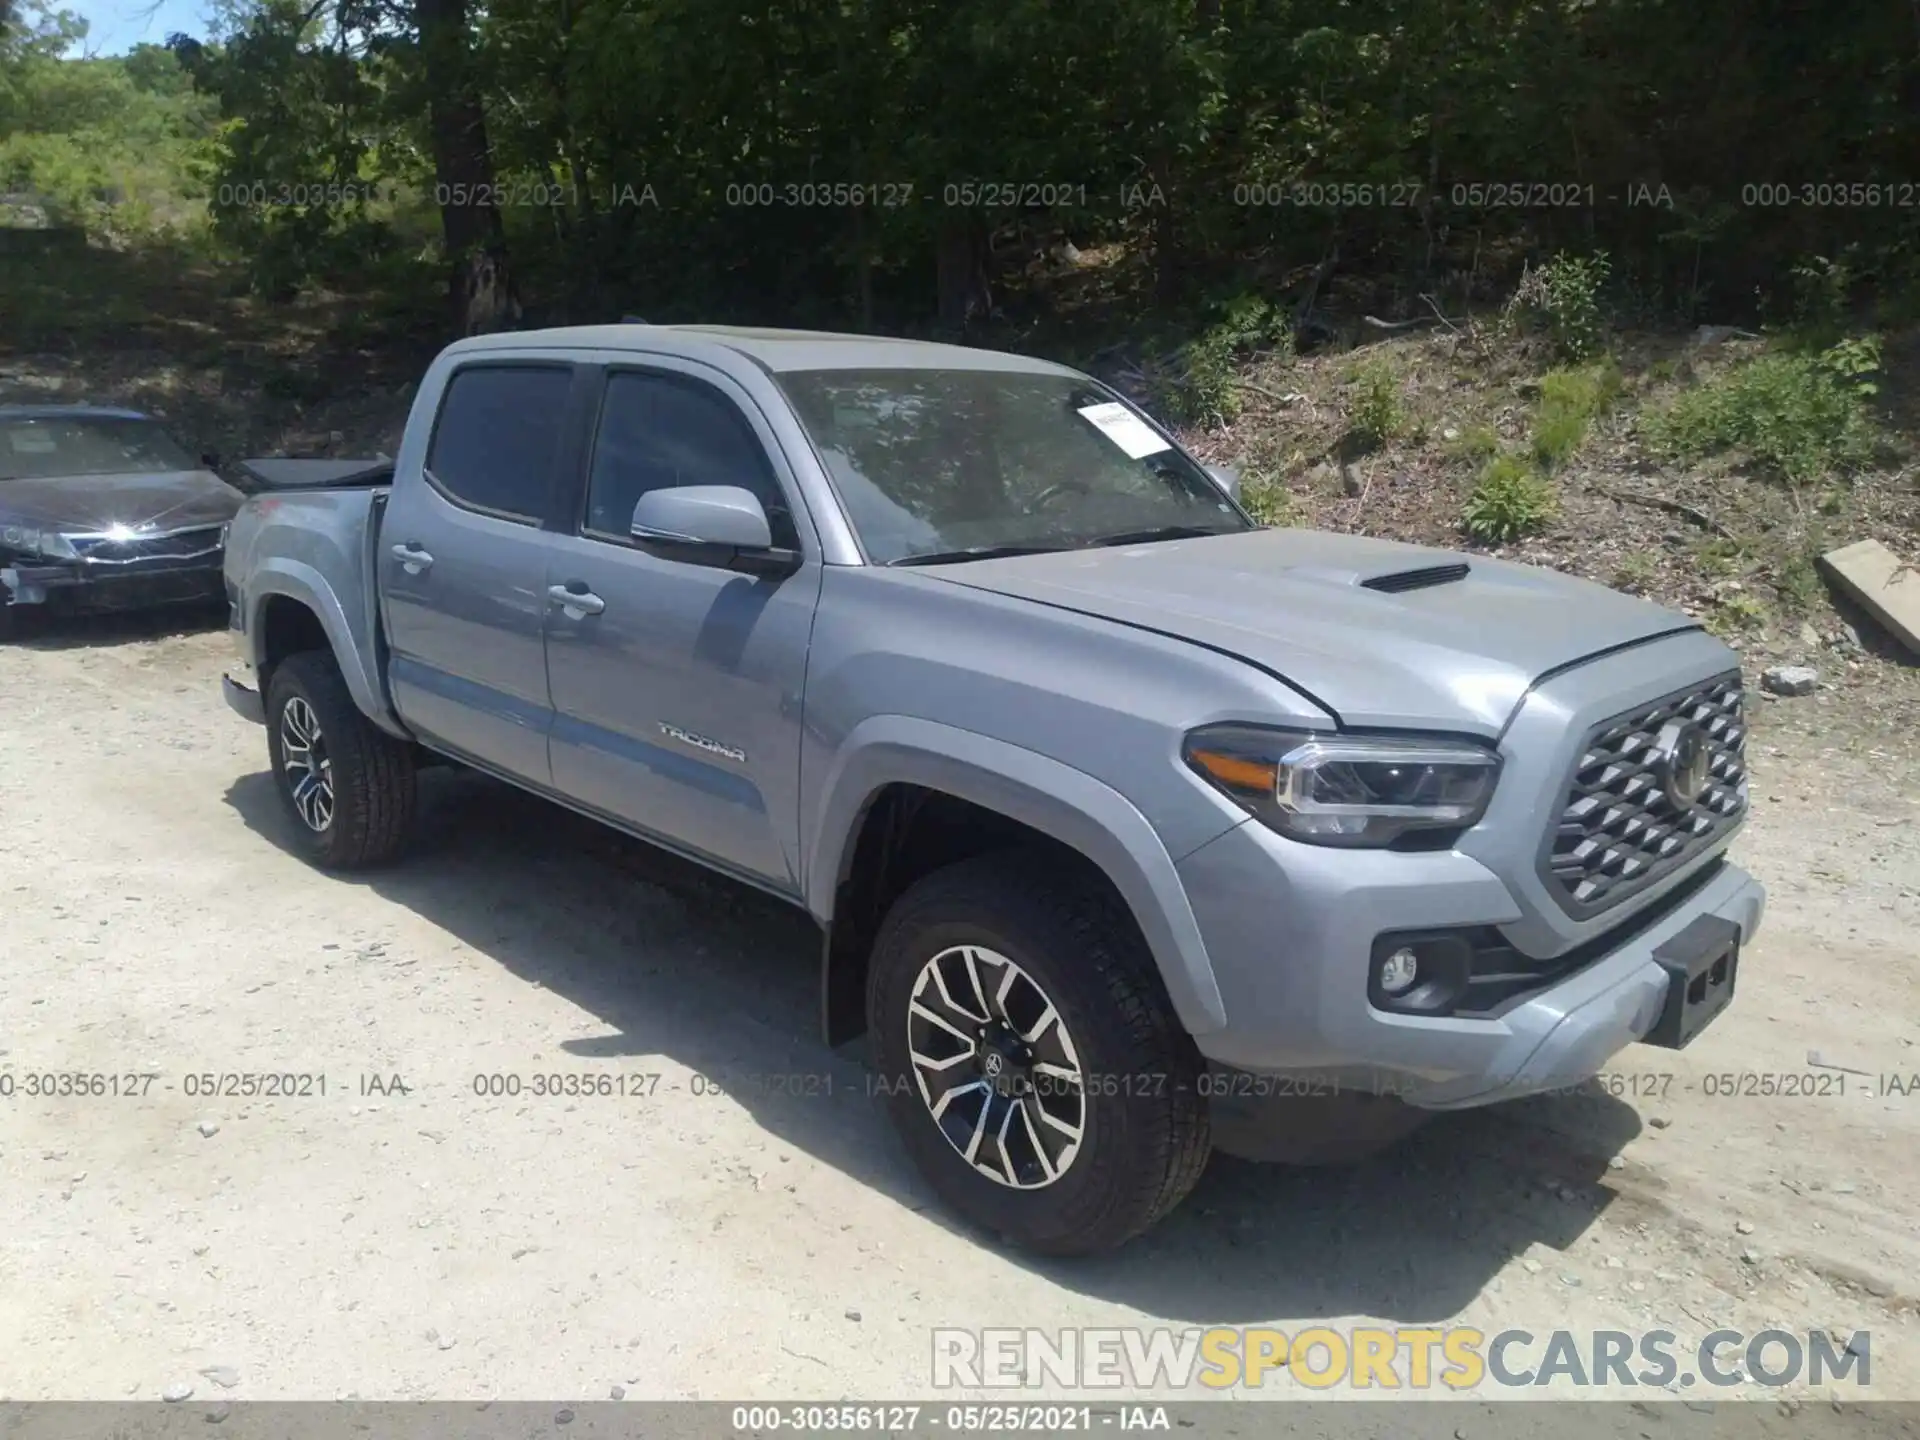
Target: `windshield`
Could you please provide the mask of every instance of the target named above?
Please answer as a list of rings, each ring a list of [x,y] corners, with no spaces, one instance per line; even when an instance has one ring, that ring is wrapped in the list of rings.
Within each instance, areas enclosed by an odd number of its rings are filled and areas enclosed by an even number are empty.
[[[985,370],[889,369],[787,372],[778,377],[828,468],[832,482],[867,554],[876,564],[909,563],[920,557],[967,558],[970,552],[1062,549],[1172,534],[1221,533],[1248,529],[1248,523],[1212,480],[1110,392],[1079,377]]]
[[[0,418],[0,481],[193,470],[199,467],[156,422],[117,417],[69,416],[44,416],[31,418]]]

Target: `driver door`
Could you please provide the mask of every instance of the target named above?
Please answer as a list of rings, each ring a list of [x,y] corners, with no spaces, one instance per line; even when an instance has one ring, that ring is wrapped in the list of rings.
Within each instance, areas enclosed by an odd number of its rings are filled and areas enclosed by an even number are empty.
[[[546,652],[554,715],[550,749],[554,786],[569,798],[664,843],[782,892],[798,893],[800,718],[808,645],[822,577],[817,541],[790,497],[795,492],[770,431],[750,399],[719,374],[662,360],[650,368],[609,368],[604,376],[585,484],[570,532],[548,537]],[[714,483],[747,487],[766,505],[776,544],[798,549],[807,557],[797,573],[771,580],[644,552],[629,536],[634,505],[647,490]]]

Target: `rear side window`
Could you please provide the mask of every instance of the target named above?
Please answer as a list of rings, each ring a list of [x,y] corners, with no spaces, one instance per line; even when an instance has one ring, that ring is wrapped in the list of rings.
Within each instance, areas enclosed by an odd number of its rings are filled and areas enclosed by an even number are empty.
[[[475,509],[537,523],[546,509],[550,480],[560,440],[571,373],[566,367],[488,365],[465,368],[455,373],[443,397],[427,461],[431,481],[454,501]]]

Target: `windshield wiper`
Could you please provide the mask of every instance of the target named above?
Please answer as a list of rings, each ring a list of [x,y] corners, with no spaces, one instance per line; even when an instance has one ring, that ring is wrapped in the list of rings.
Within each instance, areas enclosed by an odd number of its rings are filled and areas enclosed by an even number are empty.
[[[1198,538],[1235,532],[1188,525],[1169,525],[1161,527],[1097,537],[1085,542],[1088,546],[1107,547],[1181,539]]]
[[[1005,544],[907,555],[887,562],[889,567],[934,565],[1017,556],[1059,552],[1070,547],[1056,544]]]

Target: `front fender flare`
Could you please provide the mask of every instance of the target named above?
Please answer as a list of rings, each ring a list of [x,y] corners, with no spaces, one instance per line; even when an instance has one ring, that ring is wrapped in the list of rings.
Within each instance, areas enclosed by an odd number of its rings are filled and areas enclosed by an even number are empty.
[[[317,568],[296,559],[276,557],[263,561],[249,580],[248,653],[257,674],[264,662],[264,616],[268,600],[278,595],[300,603],[317,616],[356,706],[377,726],[401,739],[412,739],[389,708],[379,676],[369,669],[374,637],[357,634],[333,588]]]
[[[1199,928],[1173,860],[1147,818],[1123,795],[1096,778],[1059,761],[979,733],[913,717],[886,715],[863,720],[846,738],[823,782],[805,878],[807,907],[823,925],[831,922],[838,888],[856,836],[872,799],[893,782],[920,785],[998,811],[1073,848],[1105,872],[1131,910],[1153,955],[1178,1018],[1191,1035],[1206,1034],[1226,1027],[1225,1009]]]

